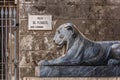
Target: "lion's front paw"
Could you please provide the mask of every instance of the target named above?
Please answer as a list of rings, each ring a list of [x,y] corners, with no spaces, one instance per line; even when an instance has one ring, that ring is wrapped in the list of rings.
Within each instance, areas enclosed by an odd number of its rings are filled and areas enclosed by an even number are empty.
[[[43,60],[39,62],[38,63],[39,67],[41,65],[48,65],[50,63],[48,61],[44,60]]]
[[[112,66],[115,65],[113,66],[118,65],[119,65],[119,60],[111,59],[108,61],[108,65]]]

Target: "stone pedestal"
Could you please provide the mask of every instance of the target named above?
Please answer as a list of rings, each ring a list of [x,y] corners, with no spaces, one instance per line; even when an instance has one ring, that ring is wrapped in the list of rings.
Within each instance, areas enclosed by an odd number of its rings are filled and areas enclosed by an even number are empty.
[[[110,77],[114,76],[115,77],[120,76],[120,67],[118,66],[40,66],[36,67],[35,73],[36,71],[35,76],[42,77],[83,77],[81,76],[85,77],[89,77],[91,76],[98,77]]]

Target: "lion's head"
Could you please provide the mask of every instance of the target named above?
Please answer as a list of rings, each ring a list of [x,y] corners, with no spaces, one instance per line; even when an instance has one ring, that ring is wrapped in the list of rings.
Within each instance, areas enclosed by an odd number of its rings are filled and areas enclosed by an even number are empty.
[[[75,39],[75,37],[76,37],[78,32],[74,27],[75,25],[71,23],[66,23],[61,25],[60,25],[56,31],[55,35],[53,39],[53,40],[57,46],[58,48],[62,48],[65,44],[69,44],[67,43],[71,41],[70,40]]]

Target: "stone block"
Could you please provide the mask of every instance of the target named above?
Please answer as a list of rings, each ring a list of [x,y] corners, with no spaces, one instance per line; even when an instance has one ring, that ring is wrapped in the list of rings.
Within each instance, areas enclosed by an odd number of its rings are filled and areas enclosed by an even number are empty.
[[[53,16],[53,20],[54,19],[61,17],[63,15],[62,11],[63,13],[62,8],[64,8],[59,5],[47,5],[46,12],[47,14],[51,14]]]
[[[42,77],[82,77],[80,76],[84,77],[82,76],[87,77],[91,77],[89,76],[96,77],[110,77],[114,76],[115,77],[120,76],[120,71],[119,73],[120,69],[119,66],[38,66],[40,67],[36,67],[36,72],[35,70],[36,74],[35,76]]]
[[[106,0],[107,4],[112,5],[119,5],[120,4],[120,0]]]
[[[120,19],[120,15],[119,14],[120,10],[120,6],[116,5],[107,5],[103,6],[104,13],[101,14],[103,15],[102,17],[100,12],[99,17],[101,19],[110,19],[108,20],[112,19],[116,19],[114,20],[119,19]]]
[[[118,31],[120,28],[119,26],[120,24],[119,20],[115,19],[117,20],[111,19],[106,20],[102,19],[104,20],[99,19],[95,21],[96,26],[95,27],[95,32],[94,36],[96,37],[96,40],[118,40],[117,36],[118,38],[120,34],[120,32]],[[98,34],[99,37],[97,37]]]

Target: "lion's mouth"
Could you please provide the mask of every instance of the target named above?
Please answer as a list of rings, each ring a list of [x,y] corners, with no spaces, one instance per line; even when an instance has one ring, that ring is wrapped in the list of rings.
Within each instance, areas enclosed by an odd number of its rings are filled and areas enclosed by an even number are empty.
[[[65,44],[56,44],[58,49],[61,49],[64,45]]]
[[[56,44],[57,48],[60,49],[67,43],[63,42],[62,44]]]
[[[56,49],[60,50],[59,49],[63,51],[62,53],[64,54],[62,54],[63,56],[66,52],[67,47],[67,43],[65,42],[61,44],[56,44],[55,42],[56,48]]]

